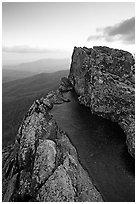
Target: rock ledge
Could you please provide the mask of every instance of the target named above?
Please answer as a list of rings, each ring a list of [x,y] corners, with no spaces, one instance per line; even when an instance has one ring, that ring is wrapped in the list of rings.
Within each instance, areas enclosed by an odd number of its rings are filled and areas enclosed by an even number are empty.
[[[30,108],[23,121],[19,129],[15,144],[3,149],[3,202],[15,202],[19,201],[26,202],[62,202],[60,201],[69,202],[77,201],[82,202],[91,201],[89,202],[103,201],[101,194],[98,191],[93,184],[93,182],[81,165],[78,160],[77,154],[76,150],[69,140],[66,133],[59,128],[50,111],[54,104],[60,104],[69,101],[63,97],[62,93],[71,89],[68,79],[64,77],[58,89],[49,93],[46,98],[41,98],[40,100],[36,100]]]

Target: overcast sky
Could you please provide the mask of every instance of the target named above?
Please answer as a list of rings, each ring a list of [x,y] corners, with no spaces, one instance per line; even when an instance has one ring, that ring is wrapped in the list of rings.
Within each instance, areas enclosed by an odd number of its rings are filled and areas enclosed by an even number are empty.
[[[134,51],[135,31],[135,12],[134,3],[122,3],[118,2],[112,3],[95,3],[91,2],[85,3],[66,3],[68,2],[60,3],[48,3],[3,3],[2,10],[3,53],[3,63],[15,63],[36,60],[42,58],[61,58],[70,57],[74,46],[84,46],[91,47],[95,45],[104,45],[112,47],[124,49],[130,51]]]

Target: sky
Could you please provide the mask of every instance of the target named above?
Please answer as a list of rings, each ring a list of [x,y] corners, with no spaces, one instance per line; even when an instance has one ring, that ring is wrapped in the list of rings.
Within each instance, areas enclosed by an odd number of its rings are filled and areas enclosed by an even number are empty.
[[[11,3],[4,2],[2,5],[2,52],[3,64],[15,64],[23,62],[27,62],[45,58],[70,58],[73,50],[73,46],[83,46],[92,47],[98,45],[102,45],[126,50],[132,52],[135,50],[135,4],[130,2],[113,2],[115,3],[109,2],[86,2],[88,3],[81,2],[77,3],[71,2],[47,2],[39,3],[33,2],[29,3],[25,2],[23,3],[19,2],[17,3],[9,2]]]

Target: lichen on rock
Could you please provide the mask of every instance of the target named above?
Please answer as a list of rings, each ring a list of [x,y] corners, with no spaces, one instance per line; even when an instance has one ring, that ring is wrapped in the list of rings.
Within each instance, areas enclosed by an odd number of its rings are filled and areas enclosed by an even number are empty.
[[[125,133],[127,138],[127,144],[129,153],[134,157],[135,151],[135,88],[135,61],[132,55],[128,52],[121,50],[109,48],[107,47],[99,46],[91,48],[82,47],[75,47],[72,55],[72,59],[69,77],[68,78],[72,85],[75,90],[79,96],[79,101],[86,106],[90,107],[92,113],[93,113],[116,122],[121,126]]]

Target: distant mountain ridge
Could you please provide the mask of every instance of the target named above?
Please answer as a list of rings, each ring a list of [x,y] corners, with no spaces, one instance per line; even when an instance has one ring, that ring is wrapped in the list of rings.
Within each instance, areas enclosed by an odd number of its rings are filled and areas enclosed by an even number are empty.
[[[27,78],[25,77],[30,77],[36,74],[35,72],[24,71],[16,70],[7,69],[3,69],[2,72],[2,81],[3,83],[13,81],[18,79]]]
[[[3,65],[3,70],[9,70],[24,71],[22,72],[26,71],[28,72],[39,73],[46,72],[50,73],[61,70],[68,69],[69,69],[70,59],[66,58],[67,59],[42,59],[35,61],[31,62],[23,63],[16,65]]]

